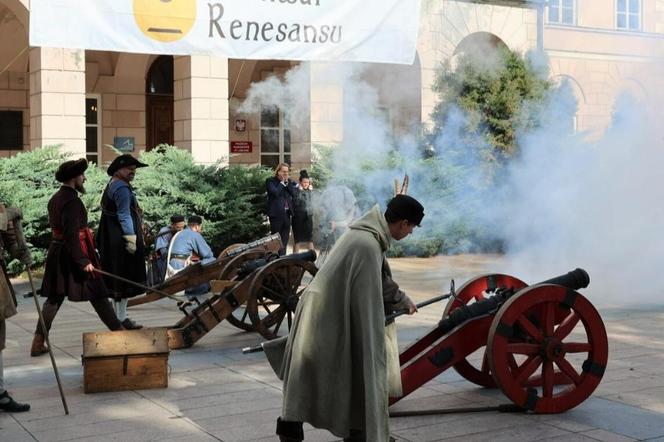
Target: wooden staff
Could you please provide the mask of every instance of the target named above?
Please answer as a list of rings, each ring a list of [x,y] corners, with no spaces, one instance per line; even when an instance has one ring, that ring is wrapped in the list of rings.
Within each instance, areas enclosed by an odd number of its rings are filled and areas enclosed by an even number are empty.
[[[162,296],[178,301],[183,301],[179,298],[164,291],[152,288],[147,286],[130,280],[108,272],[104,271],[100,269],[94,268],[95,272],[100,274],[117,280],[144,290],[147,292],[151,292],[156,293]]]
[[[61,398],[66,415],[69,415],[68,407],[62,386],[58,370],[52,349],[49,337],[49,332],[46,327],[33,280],[32,274],[28,265],[26,268],[36,308],[38,313],[40,326],[46,342],[52,365],[55,375]]]

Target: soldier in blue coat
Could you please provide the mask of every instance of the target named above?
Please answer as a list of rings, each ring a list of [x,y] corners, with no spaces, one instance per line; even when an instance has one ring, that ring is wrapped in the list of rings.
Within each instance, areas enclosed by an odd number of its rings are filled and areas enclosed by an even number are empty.
[[[194,264],[199,262],[205,264],[213,261],[216,259],[210,247],[201,234],[203,219],[199,216],[189,216],[187,228],[175,235],[172,240],[172,245],[169,258],[169,264],[173,269],[178,270],[184,269],[188,265]],[[185,295],[189,298],[195,298],[210,291],[210,284],[207,282],[196,286],[185,289]]]
[[[182,231],[185,227],[185,218],[181,215],[174,215],[170,217],[171,224],[160,229],[155,240],[156,264],[157,273],[156,278],[152,283],[157,284],[163,282],[165,278],[167,266],[167,256],[169,246],[174,235],[178,232]]]
[[[135,176],[137,169],[148,166],[127,153],[116,158],[108,167],[107,173],[111,178],[104,191],[101,202],[101,217],[96,241],[101,257],[101,268],[108,272],[142,285],[147,285],[145,258],[145,247],[142,229],[142,211],[139,206],[131,183]],[[137,329],[143,327],[127,317],[127,299],[142,294],[144,290],[110,277],[103,277],[110,294],[114,299],[114,305],[117,315],[125,329]]]

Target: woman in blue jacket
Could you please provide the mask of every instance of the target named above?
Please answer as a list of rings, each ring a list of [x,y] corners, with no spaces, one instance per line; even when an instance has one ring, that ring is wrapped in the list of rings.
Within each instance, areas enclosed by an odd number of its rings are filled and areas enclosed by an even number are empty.
[[[279,255],[284,255],[289,240],[291,224],[291,220],[294,204],[294,198],[297,194],[297,182],[289,178],[289,165],[285,163],[281,163],[276,167],[274,176],[266,180],[267,200],[267,213],[269,218],[271,233],[279,233],[282,241],[282,247],[279,251]]]

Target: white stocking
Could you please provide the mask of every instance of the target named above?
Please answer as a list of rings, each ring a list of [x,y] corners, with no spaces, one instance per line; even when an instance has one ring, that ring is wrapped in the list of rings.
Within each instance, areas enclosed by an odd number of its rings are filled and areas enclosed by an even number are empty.
[[[117,318],[122,322],[123,321],[127,318],[127,308],[128,298],[127,300],[126,298],[119,301],[114,301],[114,307],[116,314]]]

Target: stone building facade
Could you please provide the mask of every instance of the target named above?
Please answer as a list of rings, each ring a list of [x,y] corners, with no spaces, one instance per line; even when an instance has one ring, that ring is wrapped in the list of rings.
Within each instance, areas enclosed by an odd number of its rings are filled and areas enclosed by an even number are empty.
[[[285,160],[298,169],[311,163],[312,146],[341,144],[344,135],[343,106],[352,105],[353,97],[345,93],[343,85],[325,75],[328,64],[261,60],[241,60],[204,56],[178,57],[53,48],[32,48],[28,47],[29,0],[0,0],[0,126],[12,132],[0,140],[0,157],[50,144],[61,144],[65,150],[105,164],[117,154],[107,146],[135,153],[164,142],[189,150],[199,163],[212,163],[221,159],[232,164],[274,164]],[[479,42],[506,46],[519,52],[537,48],[538,32],[542,32],[544,50],[549,56],[552,77],[570,80],[579,104],[574,127],[591,137],[598,136],[606,129],[617,96],[625,91],[645,106],[655,107],[661,99],[664,59],[664,0],[551,0],[543,11],[543,27],[538,27],[538,10],[529,2],[513,0],[477,1],[423,0],[416,62],[410,66],[372,64],[365,69],[364,79],[376,88],[380,107],[394,134],[406,131],[415,123],[426,122],[437,99],[431,88],[438,63]],[[251,85],[274,75],[282,76],[295,66],[306,71],[307,109],[287,119],[280,110],[270,109],[245,113],[238,111]],[[394,95],[395,88],[409,93]]]

